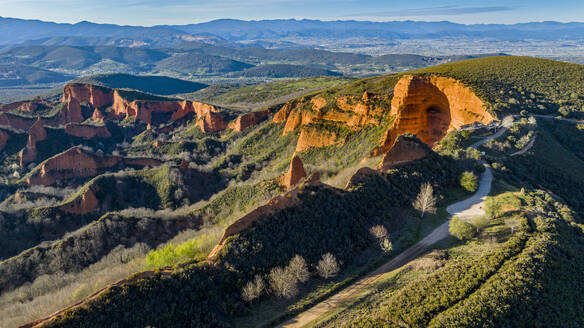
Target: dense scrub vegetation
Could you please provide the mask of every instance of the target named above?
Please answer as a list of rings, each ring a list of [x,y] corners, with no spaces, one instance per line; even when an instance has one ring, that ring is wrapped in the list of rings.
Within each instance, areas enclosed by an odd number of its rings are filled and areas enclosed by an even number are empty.
[[[499,327],[503,326],[522,327],[544,326],[549,327],[577,327],[582,325],[582,292],[584,285],[580,279],[573,279],[584,266],[584,262],[576,254],[582,251],[583,230],[573,222],[573,213],[564,205],[558,202],[545,192],[536,191],[518,196],[523,204],[510,212],[502,213],[492,219],[486,233],[482,234],[474,241],[466,245],[459,246],[447,243],[451,257],[441,269],[434,268],[432,273],[393,289],[390,285],[384,286],[378,294],[371,294],[363,299],[356,305],[337,315],[321,326],[383,326],[438,327]],[[520,227],[513,232],[501,224],[506,220],[516,216],[520,217]]]
[[[324,69],[307,66],[292,65],[286,64],[272,64],[270,65],[262,65],[247,69],[240,72],[233,73],[229,76],[237,77],[258,78],[303,78],[325,76],[339,76],[342,74]]]
[[[177,326],[219,326],[228,325],[232,316],[246,313],[240,298],[241,287],[257,273],[266,274],[275,266],[284,265],[296,254],[302,255],[310,266],[314,266],[325,252],[332,252],[344,266],[351,266],[363,251],[370,248],[380,251],[369,232],[370,227],[384,223],[392,235],[394,246],[400,249],[407,246],[417,238],[415,231],[412,237],[411,224],[418,225],[415,218],[404,220],[403,208],[409,208],[412,199],[417,193],[421,182],[428,180],[442,193],[456,185],[460,170],[451,159],[433,155],[430,159],[417,162],[381,176],[377,174],[364,174],[359,180],[354,180],[351,189],[344,191],[324,186],[305,186],[300,193],[301,204],[277,212],[256,223],[253,228],[229,238],[220,252],[216,267],[210,267],[206,264],[188,264],[171,274],[138,280],[121,289],[113,288],[94,301],[87,308],[74,310],[50,325],[66,326],[75,325],[81,320],[107,326],[110,322],[119,322],[129,326],[160,325],[171,317]],[[117,313],[132,312],[140,309],[135,318],[128,321]],[[157,297],[135,298],[130,295],[155,292]],[[140,304],[121,301],[129,297]],[[162,299],[166,307],[160,309]],[[436,167],[435,162],[442,162]]]
[[[506,179],[520,185],[547,189],[560,197],[575,210],[581,213],[584,209],[584,174],[582,170],[584,162],[579,141],[584,141],[584,135],[574,123],[563,123],[559,121],[541,120],[537,123],[540,127],[532,151],[522,155],[502,160],[494,165],[498,173]]]
[[[157,69],[164,71],[174,71],[182,73],[197,75],[210,74],[216,74],[243,70],[254,66],[253,65],[224,57],[201,54],[193,53],[187,53],[185,54],[178,54],[160,61],[157,65]]]

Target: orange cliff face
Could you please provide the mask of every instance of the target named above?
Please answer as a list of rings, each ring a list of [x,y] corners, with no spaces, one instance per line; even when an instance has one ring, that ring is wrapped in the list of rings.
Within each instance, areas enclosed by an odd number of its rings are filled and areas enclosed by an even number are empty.
[[[113,89],[88,84],[70,83],[65,86],[63,90],[62,102],[67,103],[74,101],[78,103],[83,103],[83,102],[91,104],[95,108],[102,108],[113,104]]]
[[[339,97],[328,101],[321,96],[316,96],[310,100],[303,98],[290,101],[283,106],[275,115],[273,121],[275,123],[286,122],[284,130],[284,135],[294,130],[300,126],[304,125],[317,121],[328,121],[342,123],[357,129],[369,124],[379,124],[387,108],[380,106],[374,104],[372,100],[376,100],[376,103],[383,103],[383,100],[389,101],[388,96],[372,96],[365,92],[361,97],[349,96]]]
[[[98,210],[99,206],[99,201],[96,195],[99,191],[99,187],[92,183],[83,193],[75,198],[69,202],[60,206],[59,205],[59,209],[67,213],[84,215]]]
[[[27,164],[36,160],[37,156],[37,151],[36,144],[41,141],[45,140],[47,137],[47,133],[44,127],[44,121],[39,117],[34,124],[30,128],[28,132],[28,139],[25,148],[21,150],[19,154],[20,166],[23,167]]]
[[[432,147],[438,142],[450,131],[457,129],[466,124],[477,122],[488,124],[496,118],[488,112],[483,101],[475,95],[471,89],[455,79],[437,76],[420,76],[406,75],[398,81],[394,89],[394,95],[391,106],[391,115],[395,117],[394,124],[387,133],[381,146],[373,152],[374,156],[388,151],[398,136],[405,133],[413,133],[423,142]]]
[[[371,124],[380,124],[384,115],[389,112],[389,106],[382,105],[389,103],[389,95],[372,95],[366,92],[361,96],[344,96],[329,100],[321,96],[316,96],[310,99],[302,98],[289,101],[274,115],[273,122],[278,123],[285,122],[284,136],[302,126],[296,150],[301,151],[314,147],[321,147],[344,143],[336,133],[322,129],[317,129],[309,123],[328,122],[332,124],[341,124],[356,130]]]
[[[280,183],[285,187],[289,188],[299,183],[302,179],[306,177],[306,173],[302,162],[300,158],[295,154],[294,154],[291,161],[288,172],[280,178]]]
[[[384,156],[381,163],[379,164],[378,168],[384,171],[396,165],[424,158],[429,155],[432,151],[429,147],[418,139],[414,138],[410,138],[403,136],[399,136],[391,148]]]
[[[240,116],[235,120],[229,123],[228,128],[230,128],[237,132],[240,132],[251,126],[255,125],[267,118],[270,114],[269,108],[264,110],[258,111],[244,114]]]
[[[368,125],[378,125],[386,115],[394,118],[394,124],[386,133],[380,146],[371,152],[372,156],[381,155],[389,150],[398,136],[407,133],[416,134],[419,139],[431,147],[443,138],[448,132],[464,125],[476,122],[487,124],[496,118],[487,111],[483,101],[475,95],[471,89],[455,79],[436,76],[422,76],[404,75],[395,86],[393,95],[376,95],[365,92],[361,97],[351,96],[340,96],[333,99],[327,99],[319,95],[309,98],[305,97],[289,101],[274,115],[273,123],[285,123],[283,135],[302,127],[296,150],[301,151],[314,147],[320,147],[343,144],[343,140],[333,132],[323,128],[318,129],[309,123],[328,123],[341,124],[356,130]]]
[[[27,178],[26,182],[31,185],[51,185],[58,181],[68,179],[93,177],[99,175],[105,170],[121,167],[125,165],[138,166],[158,166],[163,163],[155,159],[141,158],[126,158],[119,156],[98,156],[87,153],[76,146],[48,160],[41,164],[40,168]]]
[[[153,115],[158,114],[170,114],[169,121],[174,121],[182,118],[191,113],[195,114],[198,119],[197,125],[205,132],[213,132],[226,129],[225,115],[219,113],[217,108],[211,105],[199,102],[184,100],[179,101],[170,99],[168,101],[164,100],[134,100],[130,101],[123,97],[118,90],[86,84],[69,84],[64,89],[62,101],[67,103],[68,112],[74,113],[81,112],[80,107],[80,103],[86,103],[91,105],[94,109],[92,119],[97,122],[102,122],[109,117],[113,119],[123,119],[129,117],[134,117],[138,120],[149,124],[153,124]],[[111,106],[111,110],[106,116],[101,110]],[[79,122],[76,115],[70,114],[73,117],[75,122]]]

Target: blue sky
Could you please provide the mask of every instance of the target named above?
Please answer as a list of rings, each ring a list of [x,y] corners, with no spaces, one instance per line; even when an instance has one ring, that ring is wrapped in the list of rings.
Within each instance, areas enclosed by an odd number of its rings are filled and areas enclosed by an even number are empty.
[[[296,0],[164,0],[158,1],[146,0],[0,0],[0,16],[75,23],[84,20],[101,23],[111,23],[128,25],[191,24],[222,18],[233,18],[249,20],[287,18],[300,18],[331,20],[342,19],[385,21],[392,20],[421,20],[430,21],[447,20],[464,24],[483,23],[509,23],[550,20],[566,22],[571,21],[584,21],[584,0],[496,0],[486,1],[464,0],[444,0],[439,2],[427,0],[371,0],[367,1],[351,0],[324,0],[320,1]]]

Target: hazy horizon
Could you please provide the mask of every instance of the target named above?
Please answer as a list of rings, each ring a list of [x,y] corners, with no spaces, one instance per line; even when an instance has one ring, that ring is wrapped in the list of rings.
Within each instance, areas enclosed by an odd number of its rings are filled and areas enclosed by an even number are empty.
[[[584,24],[584,20],[578,21],[539,20],[510,23],[461,23],[450,20],[425,20],[405,19],[401,20],[397,19],[393,20],[381,20],[359,19],[329,19],[307,18],[284,18],[262,19],[244,19],[229,17],[219,18],[196,22],[180,24],[167,24],[145,25],[122,24],[94,21],[90,20],[64,21],[63,22],[44,19],[13,17],[0,15],[0,18],[9,19],[13,19],[45,22],[50,23],[76,25],[82,23],[89,23],[101,25],[114,25],[140,27],[148,27],[180,25],[190,25],[203,24],[217,21],[228,20],[250,22],[273,21],[310,21],[333,22],[360,22],[383,23],[411,22],[420,23],[450,23],[469,26],[474,25],[500,25],[511,26],[519,24],[540,23],[582,24]]]
[[[393,1],[355,1],[351,0],[337,1],[327,0],[318,2],[279,0],[260,1],[256,0],[251,1],[231,0],[209,3],[198,1],[172,0],[164,3],[150,0],[134,0],[121,3],[110,0],[98,2],[86,0],[0,0],[1,16],[22,19],[30,19],[71,24],[86,21],[102,24],[109,24],[143,26],[196,24],[220,19],[257,20],[290,19],[316,19],[325,21],[346,20],[388,22],[413,20],[430,22],[445,21],[462,24],[511,24],[532,22],[553,21],[565,23],[582,21],[581,14],[584,10],[584,1],[563,0],[550,3],[546,1],[500,0],[491,1],[487,4],[483,1],[466,1],[454,0],[441,2],[440,6],[429,0],[417,1],[415,5]]]

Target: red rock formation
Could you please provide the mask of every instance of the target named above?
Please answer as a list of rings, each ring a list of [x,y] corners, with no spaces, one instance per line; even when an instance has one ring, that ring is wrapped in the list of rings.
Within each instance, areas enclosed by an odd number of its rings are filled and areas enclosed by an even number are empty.
[[[69,103],[74,99],[77,103],[81,103],[85,102],[91,104],[95,108],[102,108],[111,105],[113,101],[113,89],[88,84],[70,83],[65,86],[63,91],[62,102]]]
[[[91,120],[96,123],[104,123],[105,119],[105,117],[101,111],[99,109],[95,108],[93,113],[92,116]]]
[[[155,159],[141,158],[124,158],[120,156],[98,156],[90,154],[77,147],[73,147],[66,151],[47,160],[41,164],[38,170],[31,172],[31,175],[25,181],[31,185],[51,185],[58,181],[63,180],[77,178],[85,178],[97,176],[106,170],[126,165],[143,167],[148,166],[158,166],[163,163]]]
[[[64,126],[64,133],[71,135],[88,140],[95,138],[104,138],[111,137],[111,133],[109,131],[106,126],[100,126],[88,125],[75,123],[71,123]]]
[[[215,112],[209,111],[203,117],[198,119],[196,126],[200,127],[201,131],[204,133],[210,133],[219,131],[223,130],[227,128],[227,124],[225,120],[225,115]]]
[[[174,121],[184,117],[191,113],[195,113],[197,117],[201,117],[205,116],[209,112],[217,112],[218,110],[217,108],[211,105],[199,102],[192,102],[186,100],[180,103],[181,109],[173,114],[170,121]]]
[[[322,128],[318,128],[314,126],[310,125],[304,125],[301,130],[299,138],[297,142],[296,151],[298,152],[306,150],[310,148],[316,148],[329,146],[334,145],[341,145],[345,143],[345,139],[340,137],[336,132],[327,130]]]
[[[87,214],[97,210],[99,206],[99,201],[96,195],[99,190],[96,184],[91,184],[83,193],[75,198],[69,202],[59,206],[59,209],[67,213],[83,215],[83,214]]]
[[[287,122],[284,128],[284,135],[294,130],[300,126],[308,124],[317,121],[328,121],[341,123],[353,128],[359,128],[369,124],[379,124],[384,113],[388,109],[373,104],[370,100],[374,96],[366,94],[361,97],[344,96],[333,100],[328,101],[321,96],[316,96],[309,100],[310,104],[311,110],[306,110],[308,100],[304,98],[293,100],[284,105],[274,116],[273,123]],[[382,100],[388,100],[387,96],[375,96],[377,103],[383,103]]]
[[[431,150],[428,146],[417,139],[409,138],[400,135],[397,139],[390,150],[385,154],[382,161],[379,166],[379,169],[386,170],[398,164],[409,162],[423,158],[430,154]]]
[[[396,117],[393,125],[386,135],[381,147],[373,152],[374,155],[384,153],[390,149],[397,136],[407,132],[416,134],[421,141],[432,147],[449,131],[459,128],[463,125],[478,122],[487,124],[495,119],[487,110],[483,102],[470,89],[455,79],[436,76],[420,76],[406,75],[398,81],[394,89],[394,96],[392,101],[391,114]]]
[[[6,132],[2,130],[0,130],[0,151],[3,150],[10,138],[10,135]]]
[[[249,127],[257,124],[269,116],[270,112],[268,109],[263,110],[244,114],[239,116],[236,120],[229,123],[228,128],[230,128],[237,132],[240,132],[244,130]]]
[[[3,126],[9,127],[13,129],[20,130],[27,130],[35,123],[35,119],[21,117],[21,116],[14,115],[10,113],[0,113],[0,125]]]
[[[3,105],[0,105],[0,112],[15,110],[28,112],[32,112],[40,110],[45,110],[52,107],[51,105],[39,99],[35,99],[33,100],[21,101]]]
[[[37,151],[36,144],[41,141],[45,140],[47,137],[47,133],[45,129],[43,120],[39,117],[36,121],[31,127],[28,132],[29,136],[25,147],[19,154],[19,158],[21,167],[23,167],[27,164],[36,160],[37,156]]]
[[[73,122],[77,123],[82,122],[85,120],[82,114],[82,110],[80,104],[77,100],[73,99],[71,99],[66,105],[64,114],[63,123]]]
[[[62,101],[67,103],[69,121],[81,122],[78,115],[74,115],[73,113],[81,112],[79,105],[81,103],[87,103],[96,109],[102,109],[111,105],[111,110],[107,115],[113,119],[123,119],[129,117],[133,117],[148,124],[152,124],[152,118],[153,114],[171,114],[170,121],[178,120],[191,113],[196,114],[201,128],[204,132],[213,132],[225,129],[227,126],[224,115],[217,112],[217,108],[211,105],[203,103],[184,100],[182,101],[170,100],[129,100],[123,97],[120,91],[98,86],[74,83],[67,85],[64,89]],[[92,119],[95,121],[103,121],[103,115],[94,111]]]
[[[280,181],[283,186],[289,188],[297,184],[301,180],[306,177],[306,173],[304,169],[303,164],[300,158],[299,158],[295,153],[292,158],[288,172],[282,177]]]

